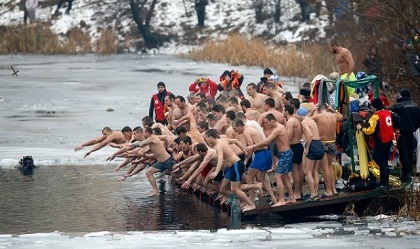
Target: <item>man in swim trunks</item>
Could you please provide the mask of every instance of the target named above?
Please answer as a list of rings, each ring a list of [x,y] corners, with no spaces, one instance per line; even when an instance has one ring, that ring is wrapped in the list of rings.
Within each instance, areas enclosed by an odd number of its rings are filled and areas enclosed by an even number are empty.
[[[302,136],[302,129],[300,121],[296,117],[295,108],[291,105],[285,105],[285,116],[287,121],[286,124],[286,128],[288,135],[290,146],[293,152],[293,157],[292,161],[293,165],[293,170],[292,174],[294,186],[294,194],[297,199],[302,197],[302,189],[304,178],[304,174],[302,166],[302,160],[304,148],[301,142]]]
[[[240,183],[245,169],[245,165],[240,159],[233,151],[229,145],[225,140],[220,139],[219,135],[215,129],[210,129],[205,132],[205,139],[208,145],[216,150],[219,159],[217,163],[215,171],[209,174],[210,179],[215,179],[220,171],[224,170],[224,175],[225,179],[223,179],[221,189],[223,189],[223,185],[228,183],[230,180],[230,185],[231,189],[245,205],[242,210],[247,211],[255,209],[255,205],[247,196],[240,187]],[[256,186],[262,193],[261,185]]]
[[[248,184],[254,184],[254,177],[257,181],[262,183],[264,187],[270,195],[273,203],[277,203],[277,199],[273,191],[269,180],[266,176],[267,171],[271,168],[272,162],[271,153],[267,146],[259,146],[254,149],[253,158],[246,179]],[[235,119],[233,122],[232,127],[235,132],[241,135],[245,138],[246,144],[247,146],[251,146],[263,140],[263,136],[255,129],[250,127],[246,127],[241,119]],[[255,192],[251,190],[249,196],[252,201],[255,197]]]
[[[338,40],[334,39],[330,41],[329,46],[329,51],[336,55],[336,61],[339,71],[340,79],[342,79],[351,81],[355,81],[356,79],[354,72],[353,74],[355,63],[352,54],[347,48],[342,47]],[[349,96],[358,97],[355,93],[355,88],[347,87],[348,94]]]
[[[324,105],[317,106],[318,111],[309,112],[308,116],[312,118],[316,123],[318,128],[320,139],[323,145],[324,149],[324,154],[323,158],[321,162],[321,167],[323,171],[326,188],[324,196],[329,197],[338,193],[335,187],[336,181],[332,163],[334,152],[335,154],[336,127],[337,121],[341,121],[344,115],[334,110],[330,105],[326,104]]]
[[[176,162],[174,159],[167,151],[164,144],[157,135],[154,135],[152,128],[148,127],[144,127],[144,134],[145,140],[135,144],[136,147],[142,147],[148,144],[151,152],[152,152],[152,156],[158,161],[150,167],[148,169],[146,172],[146,175],[152,188],[152,192],[147,197],[156,196],[160,194],[156,184],[156,180],[154,176],[155,173],[162,172],[166,170],[172,172],[173,166]],[[149,155],[142,153],[138,153],[140,157],[149,157]]]
[[[263,146],[268,146],[271,142],[275,142],[278,150],[278,157],[279,159],[275,171],[275,178],[279,194],[277,203],[274,204],[273,207],[284,205],[290,203],[295,203],[296,201],[294,194],[289,194],[289,199],[286,203],[284,196],[284,190],[283,183],[289,193],[293,193],[292,184],[290,179],[288,173],[292,172],[293,168],[292,160],[293,156],[293,153],[290,147],[288,135],[285,126],[277,122],[276,117],[272,114],[267,114],[263,120],[264,125],[269,129],[271,128],[273,129],[270,135],[265,139],[246,148],[247,152]]]
[[[320,161],[324,155],[324,151],[322,143],[321,144],[318,128],[314,120],[306,116],[307,112],[305,108],[300,108],[297,112],[298,120],[301,120],[302,130],[306,140],[304,151],[304,155],[306,155],[305,168],[306,166],[306,178],[311,194],[311,199],[313,200],[319,197],[317,194],[319,182],[318,169]]]
[[[188,158],[184,161],[175,165],[174,166],[174,170],[182,169],[185,164],[189,164],[198,161],[199,165],[182,185],[182,188],[186,189],[190,187],[191,183],[196,179],[199,179],[196,177],[201,177],[201,182],[204,187],[209,188],[214,191],[219,192],[220,190],[220,183],[215,183],[221,181],[223,178],[223,174],[221,170],[219,174],[215,179],[213,183],[209,177],[210,172],[214,171],[214,165],[217,165],[218,157],[216,152],[214,149],[207,147],[204,143],[200,143],[195,146],[196,155]]]

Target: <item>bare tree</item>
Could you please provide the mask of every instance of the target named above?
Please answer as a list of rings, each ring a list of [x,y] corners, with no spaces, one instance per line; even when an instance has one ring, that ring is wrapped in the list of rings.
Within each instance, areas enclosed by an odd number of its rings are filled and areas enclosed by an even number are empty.
[[[274,7],[274,20],[276,23],[280,23],[281,11],[281,0],[275,0]]]
[[[255,12],[256,23],[262,23],[263,21],[263,8],[265,4],[265,0],[252,0],[251,6],[252,6]]]
[[[149,1],[147,0],[129,0],[130,9],[134,20],[137,25],[138,29],[144,40],[144,44],[146,48],[154,48],[158,47],[166,41],[170,41],[168,37],[164,35],[152,32],[151,29],[150,24],[153,14],[155,7],[158,1],[156,0]]]

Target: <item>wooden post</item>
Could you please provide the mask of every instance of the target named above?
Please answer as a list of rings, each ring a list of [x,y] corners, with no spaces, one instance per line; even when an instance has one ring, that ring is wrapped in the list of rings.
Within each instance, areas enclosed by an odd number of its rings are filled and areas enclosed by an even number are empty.
[[[240,201],[238,197],[234,194],[232,193],[228,195],[228,196],[230,208],[230,229],[239,229],[241,226],[241,215],[242,213],[240,207]]]

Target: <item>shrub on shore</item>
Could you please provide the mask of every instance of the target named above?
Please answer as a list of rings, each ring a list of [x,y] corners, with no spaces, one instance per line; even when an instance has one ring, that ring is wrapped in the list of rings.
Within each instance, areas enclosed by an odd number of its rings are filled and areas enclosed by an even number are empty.
[[[108,29],[103,31],[102,32],[96,43],[92,44],[89,33],[83,29],[75,27],[68,31],[64,40],[60,41],[57,35],[51,31],[48,24],[39,24],[34,26],[30,25],[6,26],[0,27],[0,54],[79,54],[92,53],[94,49],[93,45],[95,45],[96,53],[103,55],[117,53],[118,46],[116,37],[112,31]]]
[[[238,34],[234,34],[225,39],[221,39],[214,41],[208,41],[200,48],[192,51],[187,55],[182,55],[190,59],[198,61],[208,61],[222,63],[227,63],[233,66],[239,65],[268,67],[273,68],[280,76],[292,76],[312,78],[316,75],[320,73],[328,75],[336,68],[333,57],[328,51],[327,45],[313,42],[303,42],[298,44],[276,45],[268,45],[264,40],[257,38],[247,39]]]
[[[57,37],[48,27],[42,25],[32,26],[21,25],[17,26],[6,26],[0,27],[0,54],[13,54],[17,53],[30,54],[53,54],[61,52],[61,46],[59,41]]]
[[[118,52],[117,38],[114,34],[112,30],[113,29],[106,29],[101,32],[101,36],[97,39],[96,44],[96,53],[101,55],[114,54]]]

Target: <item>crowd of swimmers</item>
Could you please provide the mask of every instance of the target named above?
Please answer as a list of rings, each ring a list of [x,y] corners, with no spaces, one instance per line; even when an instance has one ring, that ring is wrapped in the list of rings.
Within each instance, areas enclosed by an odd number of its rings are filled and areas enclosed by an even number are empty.
[[[112,171],[117,172],[128,164],[128,169],[119,180],[124,180],[144,170],[152,189],[149,196],[156,196],[160,194],[156,182],[155,173],[163,172],[182,183],[182,188],[202,188],[209,192],[218,194],[224,203],[231,192],[240,198],[242,211],[255,209],[255,199],[261,199],[261,195],[267,193],[272,206],[278,206],[294,203],[303,198],[309,201],[332,197],[338,194],[336,187],[336,176],[332,163],[337,149],[335,144],[337,122],[343,120],[343,115],[335,110],[330,104],[314,104],[311,94],[311,83],[305,83],[296,97],[287,91],[276,75],[267,67],[258,84],[252,83],[245,84],[243,75],[235,70],[226,70],[220,77],[219,83],[204,77],[197,78],[189,87],[190,92],[186,97],[167,92],[165,83],[161,82],[157,84],[158,92],[151,97],[149,114],[142,119],[142,125],[134,128],[125,127],[119,132],[106,127],[102,131],[102,136],[85,142],[75,148],[76,152],[86,146],[92,146],[85,156],[108,145],[115,147],[116,151],[106,159],[110,161],[117,157],[125,159]],[[329,49],[341,55],[336,59],[341,71],[330,75],[336,78],[344,75],[344,79],[349,79],[349,74],[345,73],[346,55],[335,45]],[[320,171],[325,185],[322,195],[318,193]],[[383,110],[382,100],[375,99],[375,111]],[[307,185],[309,193],[304,193],[304,181]],[[382,116],[374,121],[375,125],[382,120]],[[329,94],[334,94],[334,89],[329,89]],[[271,171],[274,177],[268,177]],[[357,127],[362,130],[367,128]]]

